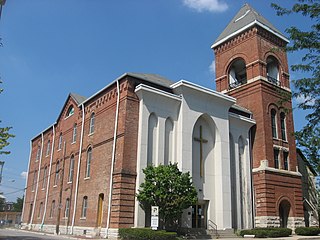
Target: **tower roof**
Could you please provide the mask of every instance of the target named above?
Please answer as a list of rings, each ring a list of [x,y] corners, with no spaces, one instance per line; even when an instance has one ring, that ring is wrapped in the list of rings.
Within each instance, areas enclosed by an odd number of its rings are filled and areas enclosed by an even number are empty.
[[[239,11],[234,17],[224,30],[215,41],[212,46],[212,48],[213,48],[219,45],[229,39],[235,36],[249,28],[254,25],[258,25],[263,28],[277,36],[283,40],[287,42],[289,42],[289,40],[275,27],[266,19],[248,4],[246,3]]]

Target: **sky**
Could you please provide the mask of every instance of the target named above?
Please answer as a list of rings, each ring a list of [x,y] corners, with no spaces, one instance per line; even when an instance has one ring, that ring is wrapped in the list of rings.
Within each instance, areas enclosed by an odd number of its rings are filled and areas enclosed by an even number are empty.
[[[15,135],[6,150],[12,151],[10,155],[0,155],[0,160],[5,161],[2,183],[0,189],[9,201],[15,201],[17,197],[22,197],[30,151],[30,140],[55,122],[67,97],[70,92],[89,97],[125,72],[135,72],[159,74],[173,81],[184,79],[215,90],[214,56],[211,45],[242,6],[247,2],[282,32],[289,26],[307,27],[309,22],[299,16],[278,17],[270,5],[272,1],[287,7],[295,1],[289,0],[169,0],[20,0],[7,0],[4,6],[0,23],[0,35],[3,45],[0,49],[0,75],[3,82],[0,86],[4,91],[0,96],[0,127],[13,126],[11,132]],[[295,130],[299,130],[303,126],[305,113],[294,109]],[[288,54],[289,65],[300,62],[300,54]],[[299,74],[291,73],[291,79],[298,78]]]

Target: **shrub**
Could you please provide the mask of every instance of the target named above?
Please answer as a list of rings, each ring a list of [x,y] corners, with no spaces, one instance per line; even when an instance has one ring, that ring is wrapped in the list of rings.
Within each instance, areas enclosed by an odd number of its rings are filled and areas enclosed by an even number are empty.
[[[239,235],[243,237],[245,235],[255,235],[256,238],[264,238],[271,237],[269,238],[282,237],[286,237],[290,235],[291,235],[292,231],[291,229],[285,228],[254,228],[256,229],[246,230],[241,230],[239,234]]]
[[[320,228],[316,227],[299,227],[295,229],[295,233],[298,235],[309,236],[315,236],[319,234],[320,232]]]
[[[173,232],[167,232],[163,230],[159,231],[155,231],[149,228],[121,228],[123,229],[119,229],[119,234],[121,239],[126,240],[176,240],[177,238],[177,233]]]

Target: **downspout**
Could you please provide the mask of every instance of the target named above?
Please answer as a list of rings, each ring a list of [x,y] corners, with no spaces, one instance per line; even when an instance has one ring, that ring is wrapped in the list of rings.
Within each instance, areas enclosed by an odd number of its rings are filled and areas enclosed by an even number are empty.
[[[78,189],[80,173],[80,167],[82,151],[83,140],[84,126],[85,117],[84,104],[81,105],[82,109],[82,120],[81,133],[79,151],[78,165],[77,172],[76,185],[74,197],[74,203],[72,220],[71,229],[71,235],[73,234],[73,230],[75,221],[76,207],[77,203]]]
[[[26,180],[24,192],[24,196],[23,207],[21,217],[21,221],[23,220],[26,206],[25,204],[26,202],[26,195],[28,183],[30,169],[30,165],[32,153],[32,141],[30,141],[30,151],[29,156],[28,169],[27,167],[28,171],[28,174]]]
[[[41,224],[41,229],[43,226],[46,214],[47,205],[48,199],[48,195],[50,183],[51,170],[52,168],[53,155],[55,140],[55,129],[54,124],[52,127],[53,131],[52,144],[50,160],[50,162],[48,176],[47,184],[46,195],[44,208],[44,212]]]
[[[117,87],[117,99],[116,112],[114,130],[114,138],[112,151],[112,155],[111,166],[109,184],[110,182],[109,189],[108,210],[107,222],[106,229],[106,234],[108,238],[109,233],[109,229],[111,213],[111,203],[112,199],[113,181],[113,175],[115,158],[116,150],[117,133],[118,119],[119,109],[120,95],[119,82],[118,80],[116,81]]]
[[[250,158],[250,162],[251,168],[250,166],[251,181],[251,185],[252,205],[251,203],[252,209],[252,228],[255,228],[255,215],[256,211],[255,200],[255,195],[253,183],[253,170],[252,172],[253,166],[253,158],[252,142],[253,144],[252,135],[252,126],[249,130],[249,144]],[[251,118],[252,120],[252,117]]]
[[[43,151],[43,143],[44,145],[43,138],[43,133],[41,133],[42,144],[41,145],[40,157],[38,171],[37,181],[36,185],[35,196],[33,206],[31,218],[30,223],[30,227],[32,227],[33,218],[34,216],[34,212],[36,204],[37,196],[38,192],[38,188],[40,175],[41,166]]]

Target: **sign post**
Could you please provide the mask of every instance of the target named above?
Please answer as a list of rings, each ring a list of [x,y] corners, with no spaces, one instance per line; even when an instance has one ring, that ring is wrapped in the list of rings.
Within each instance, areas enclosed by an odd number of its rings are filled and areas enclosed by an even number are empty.
[[[151,209],[151,226],[152,230],[157,230],[157,229],[159,225],[159,207],[157,206],[152,206]]]

